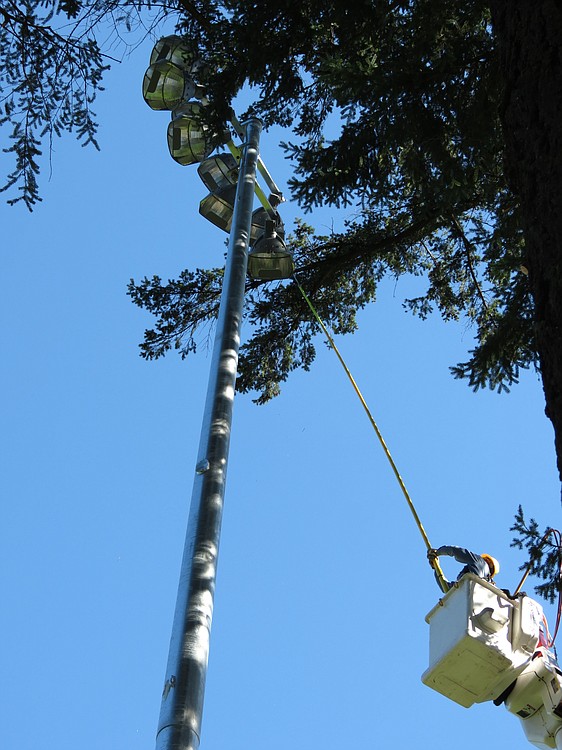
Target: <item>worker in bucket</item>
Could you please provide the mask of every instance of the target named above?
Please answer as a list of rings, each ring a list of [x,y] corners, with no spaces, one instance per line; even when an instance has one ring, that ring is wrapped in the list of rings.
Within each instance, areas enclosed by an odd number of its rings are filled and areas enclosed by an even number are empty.
[[[480,555],[472,552],[465,548],[448,545],[443,545],[437,549],[429,548],[427,555],[431,567],[435,569],[435,562],[439,556],[449,556],[454,558],[458,562],[464,565],[457,577],[457,581],[463,576],[468,573],[472,573],[489,582],[494,583],[493,579],[500,569],[499,563],[495,558],[488,554],[484,553]],[[454,582],[445,581],[447,587],[451,588]],[[439,580],[436,573],[436,578],[439,584]]]

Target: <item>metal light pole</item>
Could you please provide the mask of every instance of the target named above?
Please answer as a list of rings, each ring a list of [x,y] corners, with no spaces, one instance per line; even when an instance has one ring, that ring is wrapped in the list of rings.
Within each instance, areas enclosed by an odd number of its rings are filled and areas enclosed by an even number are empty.
[[[197,750],[199,744],[213,607],[215,583],[237,368],[256,170],[262,125],[260,120],[252,118],[246,124],[232,226],[230,236],[215,339],[183,557],[156,743],[156,750]]]

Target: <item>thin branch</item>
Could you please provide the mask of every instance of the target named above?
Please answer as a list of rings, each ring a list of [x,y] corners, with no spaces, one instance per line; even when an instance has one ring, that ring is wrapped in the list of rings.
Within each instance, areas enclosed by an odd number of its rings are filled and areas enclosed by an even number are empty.
[[[52,29],[52,27],[46,27],[37,23],[32,23],[28,17],[22,16],[18,17],[10,13],[4,9],[0,9],[4,16],[5,20],[3,25],[6,26],[8,20],[20,26],[22,30],[31,28],[41,35],[55,46],[62,50],[69,47],[79,50],[83,49],[82,43],[70,37],[64,37]],[[117,63],[121,62],[120,60],[100,51],[100,56]],[[14,29],[10,29],[11,33],[22,43],[27,31],[20,36]]]

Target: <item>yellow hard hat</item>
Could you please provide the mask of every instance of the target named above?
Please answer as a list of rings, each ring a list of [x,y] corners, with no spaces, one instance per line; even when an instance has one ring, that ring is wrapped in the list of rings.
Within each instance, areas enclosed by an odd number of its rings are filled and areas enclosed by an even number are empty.
[[[492,577],[500,572],[500,565],[497,559],[490,555],[486,553],[482,553],[481,556],[488,564],[490,568]]]

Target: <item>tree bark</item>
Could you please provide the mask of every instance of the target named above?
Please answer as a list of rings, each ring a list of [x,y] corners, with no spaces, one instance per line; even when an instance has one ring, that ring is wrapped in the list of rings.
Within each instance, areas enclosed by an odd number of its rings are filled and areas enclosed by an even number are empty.
[[[520,197],[530,285],[535,307],[535,335],[546,404],[545,412],[552,422],[554,429],[558,471],[562,480],[562,125],[562,0],[490,0],[494,32],[498,44],[499,64],[505,88],[503,119],[506,150],[506,174],[514,191]]]

